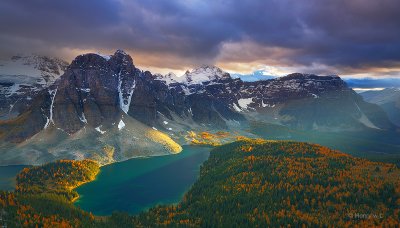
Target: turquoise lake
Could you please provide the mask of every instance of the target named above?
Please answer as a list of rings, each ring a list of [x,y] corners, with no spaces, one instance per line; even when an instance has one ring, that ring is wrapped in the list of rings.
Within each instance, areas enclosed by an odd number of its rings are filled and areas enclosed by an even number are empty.
[[[180,154],[153,157],[132,159],[122,162],[112,164],[102,167],[100,172],[95,181],[83,185],[76,189],[80,196],[75,205],[96,215],[109,215],[116,211],[123,211],[132,214],[137,214],[159,204],[171,204],[178,203],[182,198],[184,194],[198,178],[201,164],[208,159],[210,151],[210,147],[190,146],[183,146],[183,150]]]

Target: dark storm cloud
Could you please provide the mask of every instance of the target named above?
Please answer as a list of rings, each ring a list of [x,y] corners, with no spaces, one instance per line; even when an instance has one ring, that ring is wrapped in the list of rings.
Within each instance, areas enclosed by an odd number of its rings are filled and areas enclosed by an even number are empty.
[[[281,56],[284,60],[284,64],[307,66],[315,63],[344,69],[349,68],[369,69],[380,67],[390,68],[400,64],[400,1],[396,0],[323,0],[303,0],[299,1],[287,0],[215,0],[211,1],[191,0],[138,0],[134,1],[122,0],[62,0],[57,1],[43,0],[3,0],[0,4],[0,51],[5,52],[20,48],[31,50],[66,48],[85,49],[112,49],[121,48],[154,56],[173,56],[177,65],[182,64],[179,59],[190,60],[194,65],[203,62],[224,61],[223,48],[228,44],[240,44],[244,42],[270,50],[285,50],[281,54],[274,52],[274,56]],[[226,61],[234,59],[239,62],[248,62],[258,58],[262,61],[269,56],[258,51],[254,55],[248,54],[241,56],[239,51],[234,58],[226,58]]]
[[[111,27],[120,20],[119,15],[119,6],[112,1],[104,1],[100,4],[95,0],[89,0],[81,1],[77,0],[59,1],[34,0],[30,1],[16,0],[5,0],[0,3],[0,23],[1,37],[2,41],[11,39],[17,43],[20,42],[24,47],[26,43],[38,44],[43,43],[42,49],[47,45],[49,46],[70,47],[74,46],[83,47],[91,42],[95,44],[102,44],[100,37],[104,33]],[[8,44],[3,42],[0,44],[5,46]],[[24,41],[18,41],[19,39]]]

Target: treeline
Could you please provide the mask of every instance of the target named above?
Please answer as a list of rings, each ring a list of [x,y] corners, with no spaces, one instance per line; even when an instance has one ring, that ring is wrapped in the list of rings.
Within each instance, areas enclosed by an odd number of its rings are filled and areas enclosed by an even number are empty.
[[[42,227],[46,228],[63,227],[95,227],[96,223],[95,218],[91,213],[83,211],[77,208],[62,195],[44,193],[40,194],[25,194],[10,192],[0,192],[0,226],[5,227]]]
[[[73,189],[82,184],[94,180],[100,170],[99,166],[95,161],[89,160],[76,161],[70,160],[60,160],[53,163],[49,163],[44,165],[28,168],[24,168],[16,177],[17,184],[16,185],[16,192],[21,193],[35,194],[42,193],[53,193],[59,195],[64,195],[69,200],[77,199],[78,195]]]
[[[189,225],[207,227],[242,227],[311,226],[351,226],[358,225],[362,227],[376,225],[394,227],[399,226],[400,210],[400,170],[392,164],[371,162],[364,159],[355,158],[343,153],[320,146],[306,143],[257,140],[244,140],[215,148],[211,153],[210,157],[201,168],[201,175],[199,179],[185,196],[183,201],[177,206],[155,208],[134,218],[135,225],[142,226],[150,226],[155,223],[159,225]]]
[[[365,227],[373,226],[394,227],[400,226],[400,170],[393,164],[379,163],[353,157],[346,154],[317,145],[306,143],[242,139],[213,149],[208,160],[202,165],[199,179],[185,195],[181,203],[171,206],[158,206],[136,216],[131,216],[125,213],[116,213],[107,217],[97,217],[74,207],[64,195],[44,194],[39,196],[7,193],[0,194],[0,206],[6,209],[7,218],[22,227],[25,223],[29,226],[39,222],[39,227],[53,223],[61,227],[152,227],[156,226],[235,227],[277,227],[281,226],[332,227],[354,226]],[[56,179],[64,184],[66,180]],[[24,173],[25,177],[31,176]]]
[[[13,227],[91,227],[95,226],[95,218],[91,213],[85,212],[75,207],[71,202],[79,196],[73,189],[83,183],[94,180],[99,171],[99,166],[96,162],[89,160],[77,161],[61,160],[56,162],[47,164],[40,166],[23,169],[18,175],[16,189],[14,192],[0,192],[0,226]]]

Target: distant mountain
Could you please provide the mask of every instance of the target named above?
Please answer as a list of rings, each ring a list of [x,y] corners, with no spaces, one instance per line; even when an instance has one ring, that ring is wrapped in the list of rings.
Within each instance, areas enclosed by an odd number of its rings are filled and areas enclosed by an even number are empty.
[[[398,126],[400,126],[400,89],[396,88],[386,88],[386,89],[378,91],[367,91],[360,94],[367,102],[373,103],[379,105],[387,114],[390,120]]]
[[[257,70],[249,74],[243,74],[235,73],[231,74],[232,78],[239,78],[244,81],[252,82],[256,81],[272,79],[276,78],[279,76],[268,75],[268,73],[266,71],[262,70]]]
[[[7,60],[0,61],[0,119],[9,119],[17,116],[31,104],[32,99],[38,92],[52,84],[58,78],[63,74],[69,64],[62,60],[45,56],[31,55],[26,56],[14,56]]]
[[[247,134],[248,122],[254,120],[273,123],[304,130],[325,131],[357,131],[369,128],[388,130],[395,128],[380,107],[366,102],[352,90],[337,76],[322,76],[295,73],[280,78],[254,82],[244,82],[240,79],[234,79],[227,73],[215,66],[202,66],[187,72],[181,77],[170,74],[164,76],[142,71],[135,67],[131,57],[119,49],[112,56],[104,56],[96,54],[88,54],[77,56],[61,76],[52,84],[37,92],[32,99],[29,107],[15,119],[0,122],[0,139],[3,143],[1,147],[4,152],[0,155],[2,164],[36,164],[63,158],[74,159],[88,158],[97,160],[104,164],[134,157],[173,153],[179,152],[181,148],[175,141],[183,143],[183,136],[187,131],[230,130]]]

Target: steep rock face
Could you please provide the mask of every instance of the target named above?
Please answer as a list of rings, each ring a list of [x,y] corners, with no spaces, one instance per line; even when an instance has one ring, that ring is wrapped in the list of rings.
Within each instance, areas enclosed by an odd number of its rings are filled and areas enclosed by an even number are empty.
[[[209,125],[213,125],[217,127],[226,128],[225,120],[234,119],[238,121],[245,119],[241,114],[236,113],[228,108],[225,103],[224,96],[231,97],[233,94],[228,93],[225,88],[225,83],[229,84],[233,81],[228,74],[217,68],[207,66],[204,68],[198,68],[192,71],[192,73],[188,72],[181,78],[174,76],[170,74],[165,77],[158,75],[152,75],[148,72],[145,72],[143,77],[139,78],[133,96],[129,114],[134,117],[150,125],[156,124],[157,120],[160,116],[164,116],[172,121],[178,121],[176,117],[185,120],[189,119],[203,126]],[[202,77],[199,79],[192,79],[196,77]],[[176,77],[172,81],[171,77]]]
[[[148,81],[152,76],[137,69],[133,64],[131,57],[122,51],[117,51],[113,56],[101,56],[97,54],[87,54],[79,56],[74,60],[65,72],[55,83],[35,97],[29,109],[17,118],[0,123],[0,138],[2,142],[0,146],[4,150],[0,164],[38,164],[64,158],[75,159],[87,158],[96,160],[103,164],[119,161],[138,156],[160,155],[179,152],[183,149],[177,144],[169,136],[146,125],[138,118],[131,118],[136,115],[148,117],[146,110],[151,110],[153,97]],[[137,110],[131,117],[128,113],[133,106]],[[137,98],[133,100],[135,88],[138,87]],[[144,109],[136,108],[140,106]],[[9,143],[18,143],[17,145]]]
[[[49,108],[44,111],[47,120],[43,127],[55,126],[71,135],[84,127],[110,126],[118,122],[121,114],[124,113],[152,127],[161,125],[160,120],[164,118],[182,125],[191,120],[200,126],[216,128],[227,128],[227,121],[245,122],[253,118],[272,121],[292,127],[303,129],[326,130],[354,130],[366,127],[384,129],[390,129],[394,127],[378,107],[366,103],[337,76],[320,76],[296,73],[283,77],[264,81],[250,82],[244,82],[239,79],[234,79],[217,67],[203,66],[187,72],[181,78],[170,74],[166,76],[153,75],[149,72],[142,72],[133,65],[132,58],[123,51],[118,50],[114,55],[105,57],[95,54],[89,54],[78,56],[68,68],[63,76],[48,88],[49,102]]]
[[[39,164],[53,159],[68,158],[73,159],[90,158],[106,163],[123,160],[131,157],[170,153],[179,151],[179,145],[173,143],[171,137],[179,140],[178,135],[189,130],[218,130],[223,129],[245,132],[248,122],[253,120],[275,123],[299,129],[322,131],[362,130],[368,128],[390,130],[395,128],[377,105],[367,103],[351,89],[337,76],[320,76],[295,73],[284,77],[262,81],[248,82],[233,78],[227,73],[216,67],[203,66],[187,72],[181,78],[170,74],[163,76],[141,71],[134,66],[132,58],[123,51],[119,50],[109,57],[96,54],[87,54],[79,56],[75,59],[60,78],[33,97],[30,107],[15,119],[0,122],[0,140],[8,145],[18,143],[18,147],[6,152],[7,164],[19,164],[23,162]],[[26,153],[31,153],[29,159],[25,158]]]
[[[55,126],[71,134],[76,132],[86,125],[93,127],[101,125],[109,125],[117,120],[122,112],[128,113],[133,92],[135,88],[137,79],[142,74],[140,70],[136,69],[130,56],[122,51],[118,51],[112,56],[106,58],[96,54],[88,54],[79,56],[74,60],[65,73],[50,89],[55,93],[53,108],[53,122]]]
[[[91,126],[99,126],[103,120],[114,120],[111,118],[120,112],[119,106],[118,93],[116,89],[118,82],[118,77],[111,68],[106,59],[94,54],[88,54],[76,58],[63,76],[56,83],[51,89],[56,90],[53,107],[53,120],[55,126],[64,130],[69,133],[74,133],[87,124]]]

